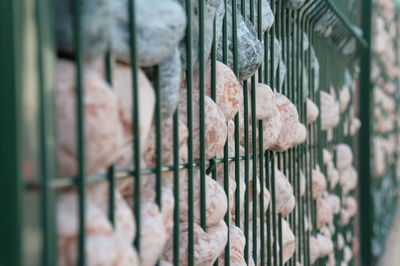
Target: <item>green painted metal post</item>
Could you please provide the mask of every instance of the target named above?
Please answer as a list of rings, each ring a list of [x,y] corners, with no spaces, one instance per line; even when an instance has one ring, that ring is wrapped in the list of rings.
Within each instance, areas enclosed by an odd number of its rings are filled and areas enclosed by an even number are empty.
[[[360,118],[362,125],[359,135],[359,163],[360,167],[359,172],[360,179],[359,184],[360,196],[359,194],[360,210],[360,230],[361,250],[360,254],[361,264],[365,266],[372,265],[372,248],[371,244],[372,234],[372,219],[373,215],[371,187],[371,162],[370,158],[371,152],[371,132],[372,128],[370,123],[371,99],[372,88],[370,79],[371,73],[371,28],[372,6],[372,0],[364,0],[362,4],[362,27],[364,38],[367,42],[367,46],[361,51],[361,56],[360,91],[359,95],[360,109]]]
[[[0,196],[0,216],[2,220],[0,228],[0,235],[3,240],[0,245],[0,266],[6,266],[10,265],[17,266],[22,265],[22,231],[21,225],[22,221],[21,212],[22,178],[22,147],[20,139],[21,133],[21,114],[22,80],[21,62],[22,54],[22,32],[21,28],[22,20],[22,13],[23,0],[15,0],[11,1],[0,1],[0,16],[2,20],[0,24],[0,77],[2,81],[0,92],[0,114],[2,127],[0,131],[0,169],[1,173]]]

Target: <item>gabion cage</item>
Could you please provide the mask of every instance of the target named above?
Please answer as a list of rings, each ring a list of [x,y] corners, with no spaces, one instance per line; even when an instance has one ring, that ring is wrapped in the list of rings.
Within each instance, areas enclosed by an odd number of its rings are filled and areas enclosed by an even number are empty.
[[[4,178],[0,182],[1,235],[8,239],[1,249],[0,265],[96,265],[201,265],[354,265],[357,259],[360,230],[363,266],[371,260],[370,183],[360,180],[361,218],[370,221],[356,227],[358,162],[364,161],[359,173],[367,180],[370,174],[369,145],[357,145],[358,112],[364,128],[360,136],[360,143],[369,143],[370,32],[371,2],[336,0],[123,0],[119,1],[81,0],[58,1],[42,0],[15,0],[0,2],[1,29],[1,72],[5,84],[0,96],[5,128],[0,134]]]

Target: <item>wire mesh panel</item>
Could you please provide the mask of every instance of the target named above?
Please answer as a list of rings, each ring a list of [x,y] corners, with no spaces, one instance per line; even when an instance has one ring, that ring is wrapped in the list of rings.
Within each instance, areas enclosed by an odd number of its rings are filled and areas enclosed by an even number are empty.
[[[358,55],[368,44],[357,27],[360,14],[360,1],[296,0],[108,0],[37,1],[35,8],[38,89],[36,96],[38,161],[27,158],[28,167],[39,167],[38,180],[25,178],[24,195],[39,195],[41,205],[35,205],[26,197],[25,204],[40,213],[40,226],[32,230],[40,236],[38,265],[318,265],[354,264],[357,251],[357,237],[354,227],[354,218],[357,211],[356,189],[358,177],[353,161],[356,151],[353,142],[360,125],[357,115],[358,107]],[[54,23],[48,21],[52,12]],[[54,33],[55,44],[50,44]]]

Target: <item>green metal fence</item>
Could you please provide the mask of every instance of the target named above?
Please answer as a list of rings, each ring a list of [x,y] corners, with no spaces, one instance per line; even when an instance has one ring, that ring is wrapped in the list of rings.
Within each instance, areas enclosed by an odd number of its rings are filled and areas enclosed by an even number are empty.
[[[207,233],[207,208],[206,175],[217,178],[217,167],[223,166],[223,187],[228,198],[232,179],[237,183],[234,196],[235,212],[227,211],[224,218],[227,228],[227,242],[224,251],[224,264],[230,265],[231,256],[229,226],[232,222],[243,231],[245,238],[244,259],[247,264],[264,265],[283,265],[283,225],[282,214],[277,214],[276,165],[287,177],[293,188],[296,206],[286,219],[296,238],[294,255],[285,265],[311,265],[311,251],[310,238],[321,232],[317,227],[317,202],[313,197],[312,180],[313,170],[319,165],[323,174],[328,175],[322,154],[325,149],[334,154],[337,144],[349,144],[357,155],[357,139],[347,133],[350,129],[347,121],[353,117],[355,110],[348,108],[342,112],[337,126],[331,133],[321,130],[321,116],[312,125],[307,125],[307,97],[320,106],[320,91],[333,92],[338,96],[344,85],[352,90],[351,102],[357,108],[360,103],[360,116],[364,128],[360,136],[359,158],[363,165],[360,169],[361,231],[362,266],[371,263],[370,184],[369,146],[370,136],[369,126],[370,78],[370,1],[320,0],[307,0],[299,9],[289,9],[285,0],[268,1],[275,18],[273,26],[268,31],[262,32],[262,15],[263,1],[224,0],[225,14],[222,23],[222,62],[231,66],[235,74],[239,77],[238,16],[237,11],[250,19],[264,48],[263,61],[254,75],[242,82],[244,99],[243,116],[237,114],[234,119],[234,157],[230,153],[230,142],[226,141],[222,158],[206,159],[206,146],[205,73],[208,69],[204,43],[206,1],[183,1],[187,20],[185,36],[186,66],[185,72],[187,96],[188,162],[180,162],[179,111],[173,114],[173,165],[164,165],[162,160],[164,136],[162,127],[160,67],[154,67],[152,80],[155,93],[155,168],[143,168],[140,156],[133,156],[132,169],[119,170],[111,164],[104,174],[87,174],[85,143],[85,91],[84,84],[86,51],[83,42],[82,0],[72,0],[75,77],[76,89],[76,113],[77,165],[77,177],[56,177],[56,151],[54,62],[57,54],[54,42],[54,2],[49,0],[15,0],[0,2],[1,29],[0,70],[3,83],[0,105],[2,109],[1,152],[0,209],[1,213],[0,230],[3,239],[1,249],[0,265],[57,265],[56,196],[72,188],[78,195],[78,206],[77,265],[86,265],[85,247],[88,243],[85,222],[87,214],[87,184],[108,182],[108,216],[111,224],[115,223],[116,200],[113,192],[121,180],[133,180],[133,211],[136,222],[136,233],[148,226],[141,221],[142,185],[150,174],[155,176],[155,201],[162,210],[162,187],[166,175],[172,173],[173,193],[175,199],[172,238],[172,265],[182,264],[180,218],[179,183],[185,168],[188,176],[187,193],[188,197],[187,246],[184,253],[187,259],[183,265],[196,265],[196,225],[194,200],[196,184],[200,185],[200,227]],[[263,121],[256,121],[256,82],[268,84],[274,91],[286,95],[297,108],[300,122],[307,126],[307,138],[304,143],[282,152],[263,151]],[[337,265],[344,261],[354,264],[357,253],[349,262],[343,247],[338,247],[338,238],[344,238],[345,246],[352,247],[356,234],[354,218],[346,225],[340,224],[340,214],[335,214],[333,231],[334,255]],[[129,0],[126,7],[129,12],[129,26],[130,64],[132,69],[138,69],[135,1]],[[140,100],[137,71],[132,71],[132,117],[134,129],[140,126]],[[218,55],[218,45],[215,34],[210,54],[211,66],[211,98],[216,99],[216,63]],[[112,85],[113,53],[111,47],[104,57],[105,78]],[[141,154],[141,134],[133,134],[132,151],[135,155]],[[196,44],[199,48],[198,69],[194,70],[192,50]],[[344,199],[341,186],[329,187],[328,192]],[[264,188],[271,193],[271,205],[264,211]],[[134,246],[139,254],[142,248],[140,232],[135,234]],[[276,48],[275,39],[281,44],[282,60],[275,61]],[[194,116],[194,98],[199,100],[199,117]],[[301,194],[301,174],[306,177],[305,194]],[[195,123],[199,130],[199,143],[195,143],[194,133]],[[244,212],[240,213],[241,191],[244,191]],[[240,150],[240,134],[244,135],[244,154]],[[195,19],[199,20],[198,36],[192,26]],[[317,260],[317,265],[327,265],[328,257]],[[199,146],[199,159],[195,159],[194,146]],[[194,95],[194,86],[199,87],[199,98]],[[195,183],[195,171],[199,171],[199,182]],[[229,46],[229,31],[234,36]],[[198,82],[194,75],[195,70],[199,73]],[[193,13],[193,5],[197,5],[197,13]],[[240,187],[242,178],[246,187]],[[356,26],[361,27],[363,32],[357,31]],[[328,24],[318,30],[323,22]],[[234,168],[234,178],[229,177]],[[230,48],[232,58],[227,54]],[[259,190],[260,194],[249,192]],[[244,127],[240,127],[242,118]]]

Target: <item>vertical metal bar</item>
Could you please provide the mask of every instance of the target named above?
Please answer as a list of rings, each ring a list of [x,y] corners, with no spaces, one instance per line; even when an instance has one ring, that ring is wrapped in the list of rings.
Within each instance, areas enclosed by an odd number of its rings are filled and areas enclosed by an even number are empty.
[[[133,108],[132,112],[133,122],[133,128],[139,128],[140,122],[139,103],[139,99],[137,70],[138,66],[136,54],[136,9],[134,0],[129,0],[128,4],[129,22],[129,35],[130,53],[130,57],[132,72],[132,86]],[[134,200],[134,213],[136,221],[136,231],[137,233],[134,242],[134,244],[138,252],[140,252],[141,245],[140,241],[141,223],[141,160],[140,156],[134,156],[133,161],[134,168],[135,172],[134,193],[135,193]],[[140,138],[140,134],[134,134],[133,139],[133,154],[137,155],[141,154]]]
[[[85,208],[85,164],[85,121],[84,98],[84,86],[83,82],[84,76],[84,67],[83,35],[82,31],[83,25],[81,16],[82,16],[82,0],[74,0],[73,5],[75,17],[73,21],[74,37],[75,63],[76,71],[75,75],[76,83],[76,106],[77,136],[77,148],[78,170],[77,174],[79,198],[78,202],[79,208],[79,224],[78,247],[78,265],[82,266],[86,265],[85,250],[86,239],[85,238],[86,231],[85,224],[86,215]]]
[[[173,264],[179,266],[179,253],[180,225],[179,196],[180,181],[179,180],[179,112],[180,111],[176,110],[173,117],[173,136],[174,148],[173,146],[174,159],[173,163],[174,169],[173,188],[174,200],[175,198],[174,205],[174,209],[173,240]]]
[[[45,57],[44,51],[45,47],[53,47],[52,36],[52,30],[50,26],[52,21],[51,16],[52,6],[50,1],[44,0],[37,0],[35,6],[37,33],[37,65],[39,80],[39,86],[40,128],[39,132],[40,140],[40,159],[41,187],[42,185],[41,196],[42,227],[43,235],[43,242],[42,265],[52,265],[56,264],[56,245],[55,239],[56,235],[55,231],[54,202],[54,194],[52,190],[49,186],[50,179],[55,176],[55,146],[54,148],[55,139],[54,106],[52,102],[54,98],[54,85],[51,70],[53,66],[53,55]]]
[[[359,133],[359,165],[362,165],[359,170],[359,177],[360,175],[359,186],[360,217],[364,217],[360,221],[360,241],[361,245],[360,250],[360,257],[362,265],[372,265],[372,248],[371,244],[372,236],[372,220],[373,214],[371,192],[371,163],[370,159],[371,151],[370,147],[371,143],[371,135],[370,133],[372,129],[370,121],[371,107],[371,92],[372,88],[370,79],[371,75],[371,28],[372,6],[372,0],[364,0],[362,4],[362,17],[361,22],[364,39],[367,41],[367,46],[361,52],[361,58],[360,65],[361,69],[360,76],[360,90],[359,94],[360,112],[360,119],[362,124],[362,128]]]
[[[156,156],[156,166],[155,173],[156,177],[155,188],[156,194],[155,192],[156,204],[162,209],[162,155],[162,128],[161,121],[162,123],[161,110],[161,94],[160,75],[159,66],[153,67],[154,71],[154,81],[153,81],[156,98],[155,109],[155,131],[156,140],[155,138]]]
[[[194,224],[193,185],[193,142],[192,110],[192,0],[186,0],[186,13],[187,17],[186,38],[186,62],[187,66],[186,70],[187,92],[187,116],[188,138],[188,181],[188,221],[188,265],[190,266],[194,265]]]
[[[13,1],[0,1],[0,16],[3,20],[0,24],[0,57],[2,61],[0,65],[0,75],[2,78],[2,88],[0,91],[0,115],[2,123],[6,126],[0,130],[0,141],[2,149],[0,149],[0,158],[1,160],[0,169],[3,176],[1,181],[0,190],[0,216],[3,217],[0,228],[0,235],[8,241],[1,241],[0,264],[5,265],[13,265],[18,266],[23,265],[22,248],[22,159],[22,145],[21,141],[22,131],[22,115],[21,110],[23,85],[21,81],[23,75],[22,70],[23,42],[22,27],[23,17],[21,13],[25,1],[21,0]]]

